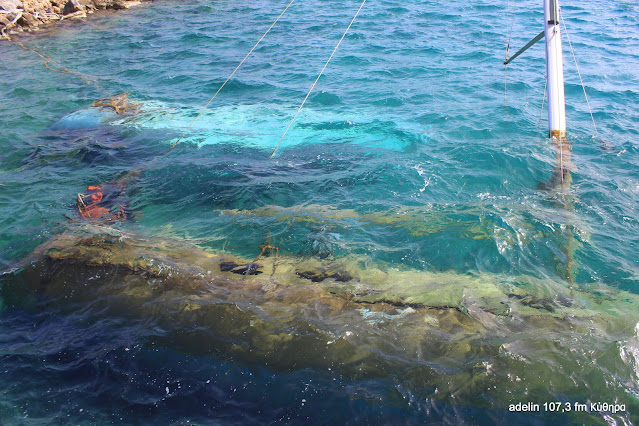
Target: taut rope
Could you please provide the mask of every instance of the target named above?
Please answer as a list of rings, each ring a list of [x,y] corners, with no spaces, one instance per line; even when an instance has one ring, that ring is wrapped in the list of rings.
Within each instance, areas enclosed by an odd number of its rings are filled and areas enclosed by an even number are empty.
[[[193,125],[200,117],[215,98],[232,77],[270,31],[293,3],[296,0],[291,0],[277,18],[273,22],[259,39],[217,90],[214,94],[204,106],[199,113],[171,146],[162,154],[150,160],[149,164],[165,156],[180,143],[183,138]],[[137,174],[138,170],[141,166],[139,166],[131,170],[117,181],[122,181],[128,179],[128,178]]]
[[[204,106],[200,112],[183,132],[172,146],[156,159],[164,156],[179,144],[183,137],[200,117],[222,89],[233,76],[241,66],[275,25],[289,8],[295,0],[291,0],[285,8],[255,44],[241,61],[214,94]]]
[[[304,99],[294,115],[282,136],[280,138],[277,144],[270,157],[271,158],[273,157],[280,144],[295,120],[295,119],[305,103],[313,89],[325,70],[341,43],[350,28],[367,0],[363,0],[357,11],[343,34],[333,50],[330,56],[324,65],[322,69],[310,88]]]
[[[564,20],[563,15],[560,8],[559,14],[565,30],[567,38],[571,51],[576,67],[580,81],[585,97],[586,101],[591,117],[596,135],[599,137],[598,131],[595,122],[593,114],[590,106],[588,97],[586,91],[585,86],[582,79],[579,68],[574,51],[572,46],[567,28]]]
[[[539,131],[542,117],[545,100],[547,89],[547,85],[548,79],[546,74],[545,77],[545,83],[542,101],[539,118],[537,127],[537,131]]]
[[[509,50],[511,41],[512,34],[512,30],[514,26],[517,5],[517,1],[515,0],[511,24],[509,26],[509,1],[507,0],[507,11],[506,15],[507,35],[507,46],[505,54],[505,62],[508,61]],[[504,73],[504,101],[506,101],[507,87],[507,65],[506,63]]]

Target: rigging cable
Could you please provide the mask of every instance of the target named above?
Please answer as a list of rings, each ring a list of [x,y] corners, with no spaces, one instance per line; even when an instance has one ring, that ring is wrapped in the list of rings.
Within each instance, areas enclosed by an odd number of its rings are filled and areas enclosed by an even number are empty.
[[[576,67],[580,81],[585,97],[590,114],[593,123],[595,134],[599,137],[598,131],[595,122],[591,107],[590,106],[588,97],[586,91],[585,86],[582,79],[579,68],[574,51],[572,46],[567,28],[560,8],[559,10],[559,14],[565,30],[567,38]]]
[[[562,188],[563,190],[564,184],[564,167],[563,158],[564,140],[565,139],[560,137],[559,139],[558,137],[557,143],[559,144],[560,158],[560,166],[561,180]]]
[[[215,93],[204,106],[199,113],[171,146],[163,153],[150,160],[146,165],[148,165],[165,156],[179,144],[185,135],[200,117],[222,89],[228,82],[265,37],[285,13],[295,0],[291,0],[277,18],[273,22],[231,73],[217,90]],[[132,169],[119,179],[118,182],[123,182],[130,178],[139,174],[139,169],[143,166],[139,166]]]
[[[296,0],[291,0],[285,8],[255,44],[241,61],[214,94],[204,106],[200,112],[183,132],[172,146],[157,158],[162,158],[178,145],[187,132],[188,132],[193,125],[200,117],[222,89],[256,48],[263,39],[270,31],[280,19],[292,4]]]
[[[509,26],[509,0],[507,0],[507,11],[506,15],[507,33],[507,46],[505,54],[505,62],[507,62],[511,40],[512,34],[512,30],[514,26],[515,17],[516,13],[517,1],[515,0],[513,11],[512,20]],[[506,101],[507,85],[507,64],[505,65],[504,82],[504,101]]]
[[[280,144],[291,127],[295,119],[302,108],[304,104],[328,65],[333,56],[337,50],[348,31],[360,12],[366,1],[367,0],[363,0],[357,11],[343,34],[333,50],[330,56],[324,65],[322,69],[310,88],[304,99],[291,120],[288,126],[283,134],[280,138],[275,148],[270,156],[271,159],[277,150]]]
[[[548,81],[547,74],[545,74],[545,84],[544,88],[542,101],[539,118],[537,128],[536,132],[537,131],[538,132],[540,128],[540,125],[542,117],[545,100],[547,89],[547,83]]]

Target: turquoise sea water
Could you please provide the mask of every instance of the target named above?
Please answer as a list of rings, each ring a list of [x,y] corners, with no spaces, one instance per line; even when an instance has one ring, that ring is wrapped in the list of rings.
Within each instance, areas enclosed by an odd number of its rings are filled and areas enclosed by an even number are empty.
[[[133,220],[118,225],[119,229],[146,236],[188,239],[207,249],[224,248],[238,257],[255,258],[265,240],[278,246],[283,256],[346,258],[353,255],[379,268],[421,274],[446,273],[461,277],[527,277],[551,287],[595,293],[605,289],[639,295],[639,70],[639,7],[633,1],[567,2],[561,6],[599,132],[594,130],[568,44],[564,39],[570,178],[559,184],[555,148],[545,136],[546,110],[541,115],[545,66],[543,44],[536,45],[508,67],[505,99],[503,61],[508,31],[505,1],[464,3],[369,1],[362,11],[273,159],[269,155],[359,5],[355,2],[296,1],[181,142],[166,156],[148,163],[166,151],[284,7],[284,2],[154,2],[122,12],[99,14],[20,41],[77,72],[99,78],[89,85],[74,75],[51,72],[34,53],[7,42],[0,44],[0,261],[3,288],[0,300],[0,422],[9,424],[38,423],[242,423],[443,422],[482,423],[522,421],[526,423],[639,421],[639,352],[633,310],[613,316],[623,325],[591,332],[555,340],[531,333],[530,342],[543,342],[543,357],[515,334],[457,343],[463,356],[443,352],[433,358],[405,355],[400,347],[381,349],[362,338],[382,364],[402,359],[403,371],[339,375],[313,364],[276,368],[257,359],[171,344],[170,333],[189,333],[191,329],[177,319],[173,329],[158,316],[119,311],[106,297],[65,306],[64,299],[15,288],[24,260],[38,245],[63,232],[74,213],[75,197],[91,185],[115,180],[133,168],[144,166],[126,191]],[[594,402],[602,399],[627,405],[622,413],[515,413],[508,410],[510,402]],[[512,32],[511,54],[541,30],[542,2],[518,4]],[[141,114],[125,117],[90,107],[93,100],[126,91],[141,105]],[[434,377],[469,375],[441,398]],[[474,381],[477,365],[498,365],[495,382]],[[534,386],[518,381],[529,366],[538,362]],[[370,332],[382,340],[401,332],[378,325]],[[498,358],[512,345],[525,347],[507,360]],[[432,373],[413,376],[407,372],[426,364]],[[332,329],[317,319],[316,327]]]

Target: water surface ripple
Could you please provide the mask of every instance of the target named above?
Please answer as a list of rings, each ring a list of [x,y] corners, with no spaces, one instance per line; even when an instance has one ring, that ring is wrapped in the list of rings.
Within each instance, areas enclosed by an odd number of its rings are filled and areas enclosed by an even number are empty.
[[[639,296],[639,47],[638,6],[632,1],[565,3],[562,9],[599,131],[596,135],[566,40],[564,50],[571,181],[561,190],[554,147],[545,136],[546,110],[540,115],[544,86],[544,48],[540,43],[509,65],[505,90],[503,60],[507,36],[505,2],[483,1],[465,3],[372,1],[365,6],[273,159],[270,153],[358,6],[358,2],[296,1],[174,151],[150,164],[172,144],[286,4],[280,2],[190,0],[154,2],[116,13],[104,13],[20,40],[77,72],[97,77],[96,84],[85,84],[74,75],[50,72],[36,55],[8,42],[0,45],[0,265],[0,365],[0,423],[136,423],[282,422],[341,423],[442,421],[469,423],[639,421],[639,348],[633,324],[581,330],[591,338],[587,344],[560,332],[551,340],[522,325],[522,339],[506,332],[458,340],[452,327],[431,338],[442,345],[426,354],[427,342],[408,349],[389,317],[374,324],[363,310],[357,319],[374,337],[354,341],[382,366],[374,372],[335,371],[321,362],[272,368],[264,359],[238,359],[223,350],[207,352],[185,343],[174,344],[175,329],[159,310],[136,316],[113,291],[69,302],[62,296],[29,287],[27,278],[14,272],[34,248],[65,230],[78,193],[146,164],[127,190],[133,219],[119,227],[142,235],[187,238],[213,250],[223,245],[235,255],[254,259],[265,240],[277,245],[284,256],[313,255],[360,259],[360,265],[413,274],[445,273],[460,277],[536,282],[570,295],[574,288],[599,297],[601,287]],[[508,402],[590,401],[589,392],[628,404],[624,413],[561,414],[508,412]],[[520,3],[512,31],[511,54],[539,31],[543,17],[541,3]],[[124,91],[143,106],[139,116],[124,118],[89,107],[94,100]],[[338,336],[346,327],[319,309],[297,319]],[[51,283],[94,279],[85,272],[55,271]],[[117,288],[118,275],[107,269],[92,272],[107,287]],[[539,375],[534,384],[520,383],[526,369]],[[227,336],[222,333],[206,337],[226,348]],[[450,389],[436,387],[449,376]]]

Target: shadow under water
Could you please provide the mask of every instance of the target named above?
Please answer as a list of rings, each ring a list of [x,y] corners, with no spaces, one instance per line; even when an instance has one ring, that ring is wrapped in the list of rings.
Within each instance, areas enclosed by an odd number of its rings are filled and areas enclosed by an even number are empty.
[[[538,189],[549,191],[552,195],[551,201],[554,207],[567,213],[574,211],[575,205],[575,200],[574,195],[571,191],[572,177],[572,172],[576,170],[572,161],[571,148],[572,144],[564,137],[557,138],[553,137],[551,141],[555,151],[555,164],[553,170],[552,176],[549,180],[538,185]],[[563,242],[561,250],[562,254],[556,261],[558,272],[571,286],[575,283],[575,278],[577,271],[577,266],[574,257],[579,247],[579,241],[575,234],[575,225],[570,223],[569,215],[565,213],[562,223]]]
[[[627,422],[637,421],[639,385],[638,295],[594,285],[569,289],[564,284],[525,276],[518,277],[484,274],[435,273],[385,267],[358,256],[312,258],[266,253],[256,262],[224,252],[205,249],[180,240],[151,238],[102,227],[79,224],[37,248],[19,271],[3,274],[0,292],[5,308],[53,311],[68,315],[82,311],[82,322],[96,323],[106,318],[121,318],[132,322],[144,319],[154,332],[153,344],[193,356],[230,360],[283,373],[298,371],[331,371],[348,381],[383,380],[403,397],[396,400],[375,400],[370,404],[398,404],[427,418],[431,408],[443,405],[464,411],[466,406],[492,411],[493,420],[513,420],[522,414],[511,411],[511,404],[557,401],[587,404],[601,402],[623,404],[624,411],[531,412],[527,421],[564,418],[570,423],[603,422],[604,418]]]

